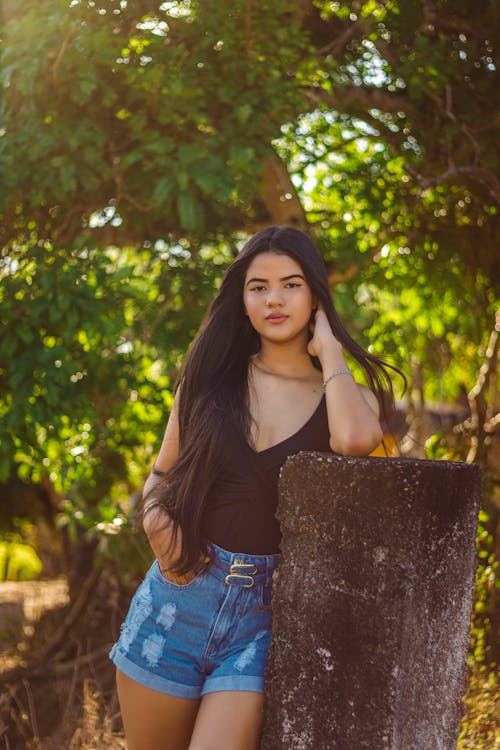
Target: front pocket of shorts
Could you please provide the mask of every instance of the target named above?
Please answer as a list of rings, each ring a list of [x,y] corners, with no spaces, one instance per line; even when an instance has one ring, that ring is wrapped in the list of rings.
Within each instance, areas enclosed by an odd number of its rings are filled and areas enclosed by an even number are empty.
[[[177,590],[189,589],[199,582],[206,572],[206,566],[202,565],[192,580],[187,583],[181,584],[171,581],[162,574],[158,560],[155,560],[152,567],[152,570],[154,577],[167,587]]]

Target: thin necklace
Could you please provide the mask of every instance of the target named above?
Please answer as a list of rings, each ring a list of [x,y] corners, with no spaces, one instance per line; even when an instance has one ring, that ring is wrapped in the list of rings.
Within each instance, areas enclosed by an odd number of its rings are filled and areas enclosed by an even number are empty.
[[[257,354],[251,361],[251,364],[263,372],[274,375],[274,376],[281,377],[285,379],[302,380],[307,380],[311,379],[307,377],[300,377],[286,374],[269,369],[267,367],[263,367],[257,363],[263,361],[259,359]]]

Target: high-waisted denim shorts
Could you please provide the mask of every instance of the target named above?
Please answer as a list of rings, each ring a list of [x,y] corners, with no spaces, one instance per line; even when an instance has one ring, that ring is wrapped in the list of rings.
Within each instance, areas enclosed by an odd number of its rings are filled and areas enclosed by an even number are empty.
[[[280,554],[261,556],[233,553],[211,544],[213,561],[207,572],[204,566],[188,584],[178,584],[168,581],[161,573],[158,561],[154,562],[134,595],[118,640],[110,652],[110,658],[121,671],[140,684],[170,695],[194,699],[211,692],[230,690],[246,690],[263,692],[265,667],[271,636],[271,603],[272,575],[280,560]]]

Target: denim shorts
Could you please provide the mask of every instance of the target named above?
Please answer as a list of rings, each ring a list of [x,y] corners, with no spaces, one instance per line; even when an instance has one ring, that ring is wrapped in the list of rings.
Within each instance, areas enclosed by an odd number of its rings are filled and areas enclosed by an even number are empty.
[[[230,690],[245,690],[263,692],[265,667],[271,638],[271,603],[272,577],[280,559],[280,554],[262,556],[234,553],[211,544],[212,562],[207,571],[206,566],[199,570],[195,578],[187,584],[178,584],[168,581],[162,574],[156,559],[135,593],[117,642],[110,651],[110,658],[123,673],[144,686],[175,696],[196,699],[207,693]]]

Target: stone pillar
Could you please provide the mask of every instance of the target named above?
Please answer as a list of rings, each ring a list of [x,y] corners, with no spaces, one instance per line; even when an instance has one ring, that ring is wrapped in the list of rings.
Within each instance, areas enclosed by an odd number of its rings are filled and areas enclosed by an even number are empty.
[[[480,470],[476,465],[411,459],[354,458],[315,453],[301,453],[288,459],[281,473],[279,515],[283,534],[283,560],[274,582],[273,637],[267,673],[265,720],[261,750],[455,750],[466,682],[466,654],[468,646],[476,560],[475,540],[480,499]]]

